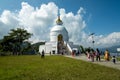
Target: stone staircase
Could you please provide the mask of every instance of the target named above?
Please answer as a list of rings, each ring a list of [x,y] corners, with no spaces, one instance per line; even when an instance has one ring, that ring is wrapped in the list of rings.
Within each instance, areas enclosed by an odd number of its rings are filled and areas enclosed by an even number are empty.
[[[64,55],[62,54],[67,55],[71,54],[71,53],[67,45],[65,45],[67,44],[63,42],[59,42],[58,45],[58,54],[61,54]]]

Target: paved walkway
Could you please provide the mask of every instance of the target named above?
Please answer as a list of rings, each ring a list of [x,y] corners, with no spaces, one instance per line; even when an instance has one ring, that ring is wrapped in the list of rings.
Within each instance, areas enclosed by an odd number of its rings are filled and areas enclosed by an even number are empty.
[[[106,61],[103,59],[99,62],[100,61],[95,61],[93,62],[87,59],[88,58],[84,55],[76,56],[74,57],[70,55],[66,55],[66,57],[70,57],[71,58],[83,60],[89,62],[102,65],[109,67],[115,68],[120,70],[120,61],[117,61],[115,65],[112,61]]]

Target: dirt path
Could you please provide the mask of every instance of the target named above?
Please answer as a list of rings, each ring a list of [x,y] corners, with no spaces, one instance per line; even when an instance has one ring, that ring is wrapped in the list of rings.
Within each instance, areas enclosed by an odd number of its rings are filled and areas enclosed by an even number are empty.
[[[103,59],[100,61],[95,61],[93,62],[87,59],[87,57],[85,55],[77,56],[74,57],[70,55],[65,56],[67,57],[74,58],[74,59],[78,59],[86,61],[97,64],[103,65],[109,67],[115,68],[120,70],[120,61],[117,61],[115,65],[112,61],[106,61]]]

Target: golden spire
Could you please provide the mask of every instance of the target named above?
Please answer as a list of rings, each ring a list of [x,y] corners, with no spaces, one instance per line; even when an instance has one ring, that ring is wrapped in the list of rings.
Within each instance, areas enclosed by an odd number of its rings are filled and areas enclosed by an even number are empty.
[[[62,25],[63,23],[61,19],[60,20],[60,16],[58,16],[57,22],[56,20],[57,25]]]

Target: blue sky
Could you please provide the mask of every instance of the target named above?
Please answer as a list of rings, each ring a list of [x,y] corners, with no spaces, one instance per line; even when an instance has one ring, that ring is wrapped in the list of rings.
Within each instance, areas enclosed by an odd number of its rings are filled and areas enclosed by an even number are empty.
[[[31,5],[35,7],[39,7],[42,3],[55,2],[56,6],[57,4],[59,8],[65,8],[67,12],[71,12],[76,13],[79,8],[82,7],[85,9],[86,13],[84,16],[85,22],[86,20],[87,26],[86,31],[89,32],[95,32],[97,34],[105,34],[105,35],[110,33],[113,32],[119,32],[120,30],[120,0],[8,0],[10,1],[6,0],[1,0],[0,3],[0,13],[4,10],[6,9],[9,10],[13,11],[18,10],[21,8],[21,2],[26,1],[24,2],[28,2]]]
[[[10,1],[6,0],[0,0],[0,15],[2,15],[4,11],[4,10],[8,10],[12,13],[16,13],[16,11],[20,11],[22,7],[21,4],[23,2],[27,2],[28,4],[29,5],[35,8],[38,7],[39,7],[43,4],[48,4],[50,2],[54,2],[55,5],[60,9],[60,8],[64,8],[66,12],[66,14],[71,12],[75,15],[77,15],[77,12],[80,8],[81,6],[84,10],[85,12],[86,13],[80,16],[82,16],[82,20],[84,20],[86,25],[85,29],[84,27],[84,32],[87,34],[94,32],[96,36],[96,38],[101,35],[105,37],[105,36],[108,37],[112,35],[113,35],[113,33],[117,32],[117,39],[120,34],[118,34],[120,31],[120,0],[8,0]],[[101,37],[100,38],[101,40]]]

